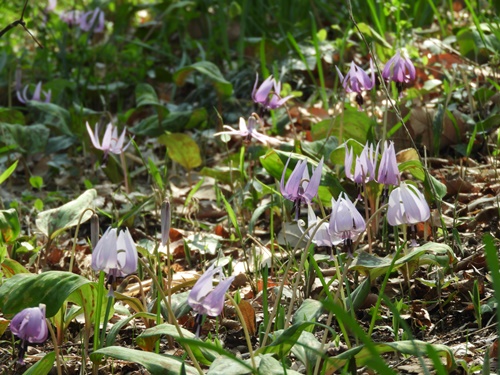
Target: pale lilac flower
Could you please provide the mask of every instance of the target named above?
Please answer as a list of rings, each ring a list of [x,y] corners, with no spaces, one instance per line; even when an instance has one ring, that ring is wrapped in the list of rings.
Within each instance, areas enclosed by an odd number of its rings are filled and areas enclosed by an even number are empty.
[[[285,185],[285,179],[287,167],[290,160],[289,158],[283,170],[282,177],[280,181],[280,189],[281,193],[284,198],[294,202],[295,218],[297,221],[300,213],[300,204],[303,202],[310,204],[313,198],[317,195],[322,173],[323,162],[323,158],[319,161],[317,168],[313,170],[312,176],[310,179],[306,160],[302,160],[298,161],[288,180]]]
[[[387,213],[387,217],[388,223],[392,226],[407,224],[412,225],[420,222],[424,222],[428,220],[430,216],[430,209],[426,200],[422,193],[414,186],[401,181],[399,188],[395,188],[389,195],[389,205]]]
[[[113,284],[117,277],[124,277],[137,271],[138,255],[136,246],[127,228],[118,234],[118,229],[109,227],[98,242],[96,247],[93,249],[91,267],[95,272],[104,271],[108,276],[108,280],[107,284]],[[109,294],[112,295],[112,285]]]
[[[356,160],[354,170],[354,175],[352,172],[352,167],[354,156],[353,148],[349,149],[345,145],[345,171],[346,177],[358,184],[366,183],[375,179],[376,162],[378,157],[378,146],[374,149],[372,144],[367,143],[363,149],[362,153],[356,157]]]
[[[35,88],[35,90],[32,97],[30,98],[29,99],[28,94],[29,84],[25,86],[22,92],[22,94],[20,91],[16,91],[16,94],[18,99],[21,103],[25,104],[30,101],[35,101],[49,103],[51,99],[51,90],[47,91],[43,91],[42,88],[42,83],[40,82],[39,81]],[[44,99],[42,101],[42,97],[43,95]]]
[[[258,81],[258,73],[256,79],[252,93],[252,98],[255,103],[261,104],[264,108],[271,109],[275,109],[282,106],[286,101],[293,97],[293,95],[288,96],[284,98],[280,98],[281,87],[281,83],[275,80],[271,74],[257,89]]]
[[[219,283],[214,289],[212,281],[215,274],[222,275],[222,267],[215,268],[213,264],[197,281],[188,295],[188,303],[194,311],[201,315],[216,316],[220,315],[223,309],[225,298],[225,294],[235,277],[234,275],[223,280],[219,280]]]
[[[375,78],[374,73],[373,62],[370,58],[371,79],[366,72],[352,61],[349,71],[344,78],[337,66],[336,68],[337,72],[340,78],[341,83],[347,93],[351,93],[354,92],[359,94],[363,91],[371,90],[375,84]]]
[[[80,24],[80,21],[83,13],[79,10],[68,10],[70,11],[65,11],[63,12],[59,15],[60,19],[64,22],[69,26],[75,26]]]
[[[48,0],[48,4],[46,8],[45,7],[45,11],[49,12],[54,11],[57,5],[57,0]]]
[[[19,356],[19,362],[23,364],[24,355],[29,344],[44,342],[48,336],[48,329],[45,317],[45,312],[46,306],[40,303],[39,307],[27,308],[23,310],[14,316],[10,323],[10,328],[11,332],[20,338],[21,342]]]
[[[377,182],[386,185],[391,185],[398,186],[400,179],[400,173],[398,167],[394,145],[392,141],[388,143],[386,141],[384,144],[384,149],[378,171]]]
[[[332,246],[341,242],[338,238],[333,239],[330,233],[329,224],[326,220],[320,223],[311,206],[312,205],[308,205],[308,218],[307,227],[303,220],[299,220],[299,229],[304,233],[303,228],[308,228],[306,235],[307,238],[309,238],[314,234],[312,241],[316,246],[321,247],[327,247],[331,248]]]
[[[108,124],[101,144],[99,140],[99,127],[97,124],[94,133],[87,121],[86,125],[89,135],[93,144],[95,148],[104,151],[104,158],[106,158],[109,152],[119,155],[120,154],[127,149],[130,144],[130,141],[124,148],[123,144],[124,145],[126,130],[124,129],[119,138],[118,135],[118,129],[110,123]]]
[[[216,133],[213,135],[217,136],[225,134],[238,136],[243,138],[246,143],[250,142],[252,138],[256,139],[256,140],[265,144],[272,145],[277,145],[281,143],[279,140],[273,138],[258,132],[257,133],[256,126],[258,121],[256,115],[251,115],[248,120],[248,125],[243,117],[240,117],[239,126],[239,130],[235,130],[235,129],[227,125],[223,125],[223,129],[224,128],[229,130]]]
[[[333,238],[340,239],[350,246],[351,242],[356,240],[361,233],[365,231],[366,227],[366,224],[364,219],[351,201],[344,192],[336,200],[332,197],[332,211],[329,226],[330,232]]]
[[[81,16],[79,24],[81,30],[88,32],[92,30],[97,33],[101,33],[104,31],[105,23],[105,15],[103,11],[98,7],[93,10],[86,12]]]
[[[386,63],[382,72],[382,77],[386,80],[391,80],[395,82],[402,83],[407,83],[416,79],[416,74],[415,67],[409,58],[402,54],[399,49],[394,56]]]

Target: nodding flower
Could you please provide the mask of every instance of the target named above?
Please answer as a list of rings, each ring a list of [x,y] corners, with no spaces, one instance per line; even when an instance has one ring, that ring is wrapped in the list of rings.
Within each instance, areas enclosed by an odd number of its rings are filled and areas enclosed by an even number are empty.
[[[19,337],[21,341],[19,355],[19,363],[24,364],[24,355],[29,344],[44,342],[48,336],[48,328],[45,315],[46,307],[44,304],[40,304],[39,307],[27,308],[21,311],[13,317],[10,323],[10,329],[12,333]]]
[[[363,105],[362,91],[366,91],[370,90],[374,87],[375,83],[375,75],[372,58],[370,60],[371,78],[363,69],[354,63],[354,61],[351,62],[350,69],[345,78],[337,66],[336,69],[340,79],[340,81],[344,89],[348,93],[357,93],[356,100],[360,107]]]
[[[323,157],[319,162],[317,167],[313,171],[312,176],[310,179],[306,160],[302,160],[298,161],[288,180],[285,185],[285,179],[287,167],[290,160],[289,158],[283,170],[282,177],[280,181],[280,189],[281,193],[284,198],[294,202],[295,216],[295,220],[298,220],[300,213],[300,206],[302,202],[309,204],[311,203],[313,198],[317,195],[322,173],[323,163]]]
[[[332,237],[344,242],[344,246],[348,251],[348,255],[352,257],[351,248],[352,244],[366,228],[366,224],[364,219],[351,201],[345,193],[341,193],[337,200],[332,197],[332,211],[330,219],[329,227]]]
[[[92,259],[91,266],[94,271],[104,271],[108,276],[107,284],[111,285],[109,293],[109,297],[113,295],[113,285],[117,277],[124,277],[137,271],[138,255],[136,247],[128,229],[122,230],[118,235],[118,229],[109,227],[98,242],[92,253]]]
[[[375,173],[376,163],[378,156],[378,146],[374,149],[373,145],[367,143],[363,149],[362,153],[356,157],[356,161],[354,169],[354,175],[352,172],[352,167],[354,156],[353,148],[349,149],[345,145],[345,173],[347,178],[358,184],[366,183],[375,179]]]
[[[394,142],[385,142],[381,160],[379,167],[377,176],[376,181],[381,184],[388,185],[392,185],[397,186],[400,181],[400,173],[398,167],[394,145]]]
[[[288,100],[294,96],[292,95],[283,98],[280,97],[281,87],[281,83],[275,80],[271,74],[257,89],[258,81],[258,73],[256,79],[252,93],[252,98],[255,103],[260,104],[267,109],[275,109],[280,107]]]
[[[102,150],[104,153],[104,159],[106,159],[109,152],[119,155],[129,147],[130,141],[124,148],[124,144],[126,131],[125,128],[118,138],[118,129],[110,123],[108,124],[103,138],[101,143],[99,139],[99,125],[96,125],[95,131],[93,133],[88,121],[86,124],[87,130],[91,139],[92,143],[96,149]]]
[[[199,336],[201,328],[201,320],[204,315],[215,317],[221,314],[224,306],[225,295],[235,277],[233,276],[223,279],[222,278],[222,267],[215,268],[213,264],[197,281],[188,295],[188,303],[193,310],[197,313],[196,320],[197,327],[196,330],[196,335]],[[219,283],[214,289],[213,284],[213,278],[215,274],[220,274]]]
[[[240,117],[239,124],[239,131],[227,125],[223,125],[223,129],[224,128],[229,130],[220,132],[213,134],[216,136],[227,134],[242,137],[245,143],[250,143],[253,138],[262,143],[268,145],[279,145],[281,142],[278,140],[258,132],[256,129],[258,123],[260,119],[258,115],[254,113],[249,118],[247,123],[243,117]]]
[[[405,53],[400,50],[397,50],[395,55],[386,63],[382,72],[382,77],[386,80],[391,80],[397,83],[407,83],[415,80],[416,76],[416,71],[414,66],[410,59],[406,55]]]
[[[427,221],[430,216],[430,208],[423,194],[413,185],[401,182],[399,186],[392,191],[389,196],[389,205],[387,213],[387,220],[390,225],[395,226],[405,224],[411,225]]]
[[[17,99],[22,103],[25,104],[30,101],[35,101],[49,103],[51,99],[51,90],[45,91],[42,90],[42,82],[38,82],[36,86],[32,98],[28,97],[28,91],[30,84],[26,85],[22,91],[23,92],[17,91],[16,92]],[[41,99],[43,95],[44,99]]]
[[[97,33],[101,33],[104,31],[105,23],[105,15],[103,11],[98,7],[93,10],[85,12],[80,16],[79,23],[80,29],[87,32],[92,30]]]

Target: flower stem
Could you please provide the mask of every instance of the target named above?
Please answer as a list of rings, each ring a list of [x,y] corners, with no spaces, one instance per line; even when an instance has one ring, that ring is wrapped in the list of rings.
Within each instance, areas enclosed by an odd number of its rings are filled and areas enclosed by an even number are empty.
[[[112,304],[113,306],[114,297],[108,295],[107,299],[107,303],[104,318],[103,325],[102,329],[100,333],[100,339],[99,348],[101,348],[105,346],[105,337],[107,324],[109,317],[109,316]]]
[[[248,348],[251,361],[254,372],[258,373],[254,357],[254,353],[247,325],[242,313],[238,305],[234,299],[228,294],[227,293],[228,298],[231,302],[235,309],[243,329]]]
[[[105,279],[105,275],[104,271],[100,271],[99,276],[97,297],[95,313],[94,318],[94,335],[93,350],[96,351],[99,347],[100,318],[101,314],[102,306],[102,299]]]

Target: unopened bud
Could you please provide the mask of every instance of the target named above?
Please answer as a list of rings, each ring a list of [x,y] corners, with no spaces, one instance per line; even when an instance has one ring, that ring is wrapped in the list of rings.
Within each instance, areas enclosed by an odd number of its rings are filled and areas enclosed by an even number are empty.
[[[91,239],[92,249],[95,249],[99,239],[99,217],[98,215],[94,213],[91,218],[90,235]]]
[[[169,235],[171,222],[171,208],[170,203],[168,199],[167,199],[162,203],[161,210],[161,245],[165,247],[169,239]]]

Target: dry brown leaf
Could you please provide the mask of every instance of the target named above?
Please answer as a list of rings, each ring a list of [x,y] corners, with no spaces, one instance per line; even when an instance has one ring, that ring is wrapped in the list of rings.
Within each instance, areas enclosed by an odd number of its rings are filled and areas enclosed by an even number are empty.
[[[256,331],[256,316],[255,311],[251,304],[247,301],[242,299],[238,305],[238,306],[240,310],[249,333],[251,336],[255,335]]]

